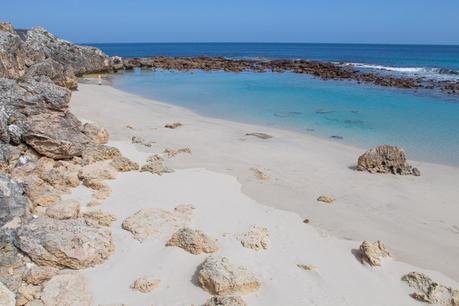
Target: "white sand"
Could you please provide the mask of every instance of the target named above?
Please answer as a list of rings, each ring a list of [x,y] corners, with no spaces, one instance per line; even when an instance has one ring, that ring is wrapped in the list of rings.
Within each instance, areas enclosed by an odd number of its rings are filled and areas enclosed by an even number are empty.
[[[418,305],[408,295],[411,291],[399,278],[408,271],[435,270],[459,280],[459,207],[458,168],[415,162],[422,172],[422,177],[406,177],[361,173],[351,169],[362,150],[310,136],[287,131],[202,117],[184,109],[130,95],[106,86],[80,85],[79,91],[73,94],[71,109],[77,116],[97,123],[111,131],[111,144],[120,148],[126,156],[142,162],[151,152],[161,152],[166,148],[190,147],[194,153],[180,155],[167,161],[167,165],[180,170],[160,177],[147,173],[127,173],[112,182],[113,194],[100,208],[117,214],[119,221],[112,227],[117,251],[106,263],[87,272],[96,303],[126,303],[130,305],[200,305],[209,295],[192,282],[196,268],[206,257],[189,254],[178,248],[164,247],[167,236],[148,240],[141,244],[120,228],[122,220],[140,208],[159,207],[171,209],[178,204],[193,204],[196,208],[192,226],[218,239],[223,254],[248,267],[262,280],[262,288],[256,293],[243,298],[252,305]],[[397,260],[385,260],[381,268],[370,268],[360,263],[352,253],[364,239],[372,241],[382,239]],[[233,235],[253,224],[269,227],[271,234],[271,245],[268,250],[256,252],[242,247]],[[161,279],[161,287],[146,296],[132,291],[129,287],[133,280],[146,274]],[[150,148],[130,144],[130,138],[134,135],[158,142]],[[334,196],[338,202],[328,206],[318,204],[315,199],[322,194]],[[457,283],[436,272],[428,271],[432,278],[458,288]],[[260,182],[251,171],[255,166],[271,177],[267,182]],[[243,136],[248,132],[265,132],[275,137],[267,140]],[[317,265],[317,271],[306,272],[295,266],[299,263]],[[179,121],[185,125],[174,130],[163,128],[164,124]],[[308,226],[301,222],[305,215],[312,221]],[[327,237],[323,230],[338,238]],[[135,129],[126,129],[127,124],[133,125]],[[424,268],[415,268],[400,261]],[[233,234],[223,238],[223,233]]]

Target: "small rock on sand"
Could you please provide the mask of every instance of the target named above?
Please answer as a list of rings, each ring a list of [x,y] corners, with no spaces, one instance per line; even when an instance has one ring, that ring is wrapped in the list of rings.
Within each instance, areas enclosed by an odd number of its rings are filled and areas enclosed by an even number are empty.
[[[147,293],[160,286],[160,280],[149,277],[141,277],[133,282],[131,285],[131,288],[138,291],[142,293]]]
[[[269,180],[269,176],[267,175],[263,172],[257,168],[251,168],[252,172],[254,173],[255,177],[261,181],[265,181]]]
[[[269,232],[267,228],[253,225],[247,232],[240,234],[237,238],[245,248],[249,248],[255,250],[267,249],[270,241],[269,236]]]
[[[431,278],[424,274],[419,272],[410,272],[402,277],[402,281],[407,282],[410,287],[418,290],[410,295],[416,300],[432,304],[437,304],[447,306],[455,306],[459,305],[459,289],[455,289],[443,285],[433,281]]]
[[[297,264],[297,268],[298,267],[306,271],[311,271],[316,269],[317,267],[315,265],[307,264]]]
[[[147,142],[144,138],[137,136],[133,136],[131,140],[132,143],[134,144],[138,144],[142,145],[146,147],[150,147],[156,142],[150,141]]]
[[[175,171],[174,170],[164,165],[160,160],[155,160],[157,161],[150,161],[145,164],[140,168],[140,172],[151,172],[149,173],[160,175],[168,173],[172,173]]]
[[[248,306],[245,302],[241,297],[237,296],[215,296],[213,297],[212,297],[208,300],[206,302],[203,306]]]
[[[274,137],[270,135],[265,133],[257,132],[253,132],[251,133],[247,133],[244,135],[249,136],[253,136],[264,140],[269,139]]]
[[[199,268],[198,273],[198,279],[201,287],[212,294],[219,295],[247,294],[258,290],[261,285],[260,281],[250,272],[244,267],[238,266],[232,263],[232,261],[227,257],[210,255]]]
[[[183,124],[179,122],[175,122],[173,123],[165,124],[165,126],[163,127],[171,129],[175,129],[179,127],[183,126]]]
[[[385,247],[383,242],[378,240],[378,241],[372,243],[364,240],[360,246],[360,251],[361,255],[362,263],[365,261],[367,262],[372,266],[380,266],[381,264],[381,259],[385,257],[389,257],[391,256],[389,252]]]
[[[335,198],[328,196],[326,196],[322,195],[318,197],[317,200],[318,201],[323,203],[330,204],[334,203],[336,200]]]
[[[94,210],[96,211],[91,211],[83,213],[83,218],[89,223],[94,225],[110,227],[117,219],[115,215],[111,213],[102,211],[103,210]]]
[[[192,154],[192,152],[190,148],[182,148],[176,149],[166,148],[164,151],[165,155],[166,153],[169,159],[170,158],[174,157],[179,154],[185,153],[188,154]]]
[[[180,229],[172,235],[172,236],[166,244],[166,246],[174,246],[179,247],[192,254],[211,253],[217,252],[219,249],[217,244],[215,240],[210,238],[199,230],[194,230],[186,227]]]

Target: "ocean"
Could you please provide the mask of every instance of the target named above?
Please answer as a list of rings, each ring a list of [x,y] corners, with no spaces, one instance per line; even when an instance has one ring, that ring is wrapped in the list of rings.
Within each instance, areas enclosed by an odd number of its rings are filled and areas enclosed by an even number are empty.
[[[459,166],[459,97],[432,91],[405,90],[360,84],[350,81],[323,81],[310,76],[290,73],[250,73],[204,72],[200,71],[182,72],[138,70],[116,74],[113,78],[113,86],[122,90],[185,107],[203,115],[226,119],[289,129],[365,148],[381,144],[393,144],[405,148],[411,159]],[[459,81],[459,46],[386,45],[330,44],[258,44],[230,43],[166,44],[92,44],[108,54],[126,57],[159,56],[220,56],[230,58],[303,59],[331,61],[361,69],[392,74],[398,76],[412,76]]]

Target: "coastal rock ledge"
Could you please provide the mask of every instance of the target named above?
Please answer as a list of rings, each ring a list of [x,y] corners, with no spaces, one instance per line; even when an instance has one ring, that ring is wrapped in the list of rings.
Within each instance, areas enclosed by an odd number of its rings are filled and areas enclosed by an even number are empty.
[[[367,171],[371,173],[388,173],[402,175],[409,175],[420,176],[420,171],[416,168],[411,166],[407,162],[405,151],[401,148],[395,146],[383,145],[373,148],[371,148],[358,158],[357,166],[357,170],[362,171]]]

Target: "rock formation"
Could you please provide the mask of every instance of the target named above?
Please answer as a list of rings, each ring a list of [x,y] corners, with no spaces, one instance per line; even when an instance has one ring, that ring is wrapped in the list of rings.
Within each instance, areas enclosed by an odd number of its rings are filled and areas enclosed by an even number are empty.
[[[411,175],[420,176],[420,171],[407,163],[405,151],[399,147],[387,145],[383,145],[370,149],[358,158],[357,166],[357,170],[362,171],[367,171],[371,173],[387,173],[403,175]]]
[[[174,246],[179,247],[192,254],[211,253],[217,252],[219,249],[217,244],[215,240],[210,238],[199,230],[194,230],[186,227],[180,229],[176,232],[171,237],[166,244],[166,246]]]
[[[267,249],[270,241],[269,236],[269,232],[267,228],[258,226],[251,226],[247,232],[240,234],[237,238],[241,243],[243,247],[252,249],[257,250]]]
[[[247,294],[256,291],[261,285],[260,281],[250,272],[244,267],[238,266],[232,263],[230,259],[226,257],[210,255],[199,268],[198,273],[198,279],[202,288],[215,295],[222,295],[220,296],[239,294]]]
[[[459,305],[459,289],[455,289],[443,285],[433,281],[430,277],[422,273],[416,272],[410,272],[402,277],[402,280],[408,283],[409,286],[417,291],[410,295],[415,299],[424,302],[432,304],[437,304],[447,306],[455,306]]]
[[[23,186],[14,180],[4,174],[0,174],[0,227],[11,221],[16,218],[20,219],[26,217],[29,213],[30,208],[28,200],[25,195],[25,191]]]
[[[124,172],[135,171],[139,170],[139,165],[135,162],[125,157],[121,156],[115,158],[111,161],[110,165],[118,171],[120,172]]]
[[[389,257],[391,256],[389,252],[385,247],[383,243],[383,242],[378,240],[378,241],[372,243],[364,240],[360,246],[360,250],[362,263],[365,262],[369,263],[372,266],[380,266],[381,264],[381,259],[385,257]]]

